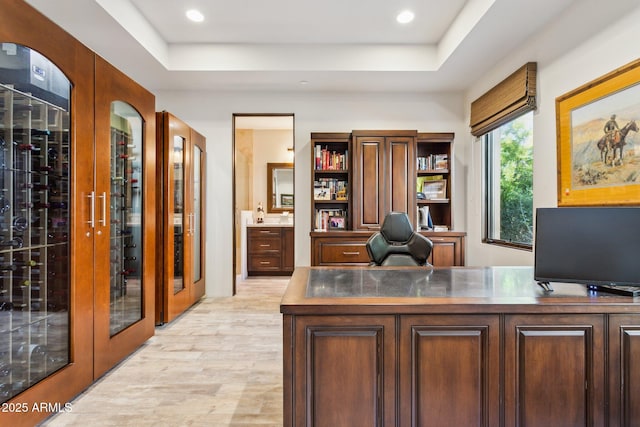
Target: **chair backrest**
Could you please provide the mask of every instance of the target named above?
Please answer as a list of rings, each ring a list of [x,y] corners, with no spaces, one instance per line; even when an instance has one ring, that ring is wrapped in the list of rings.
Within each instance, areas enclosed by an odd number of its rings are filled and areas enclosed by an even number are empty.
[[[427,260],[433,248],[433,243],[427,238],[415,232],[406,213],[400,212],[390,212],[385,218],[382,225],[381,230],[370,237],[366,244],[367,251],[373,264],[378,265],[392,265],[421,266],[427,264]]]

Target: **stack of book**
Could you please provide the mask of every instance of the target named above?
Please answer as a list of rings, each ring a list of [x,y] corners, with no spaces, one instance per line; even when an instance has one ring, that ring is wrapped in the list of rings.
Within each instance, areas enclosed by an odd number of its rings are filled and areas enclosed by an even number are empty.
[[[348,170],[348,150],[345,150],[343,153],[329,150],[328,147],[323,148],[319,145],[315,145],[315,170]]]

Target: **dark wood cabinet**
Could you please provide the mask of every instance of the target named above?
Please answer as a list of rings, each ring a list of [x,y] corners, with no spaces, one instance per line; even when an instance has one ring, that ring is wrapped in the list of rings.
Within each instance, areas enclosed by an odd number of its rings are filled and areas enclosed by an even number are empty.
[[[418,206],[424,214],[427,208],[437,231],[420,231],[432,240],[434,246],[429,262],[435,266],[461,266],[465,264],[465,233],[453,231],[452,216],[452,155],[453,133],[421,133],[411,130],[357,130],[350,133],[312,133],[312,198],[311,265],[368,265],[370,261],[365,245],[371,234],[380,228],[386,214],[391,211],[407,212],[411,222],[418,228]],[[423,182],[439,182],[443,189],[443,197],[431,199],[417,199],[417,187]],[[334,227],[331,219],[336,217],[344,219],[342,227]],[[337,192],[338,187],[344,191],[340,197]]]
[[[290,275],[293,271],[294,258],[293,243],[293,227],[258,226],[256,227],[248,227],[247,232],[247,263],[248,275]]]
[[[352,203],[353,209],[352,230],[376,230],[380,228],[386,214],[392,211],[407,213],[412,224],[416,224],[416,157],[415,152],[417,131],[353,131],[352,191],[354,195]]]
[[[640,370],[635,362],[640,359],[640,310],[632,298],[590,292],[580,284],[556,283],[552,294],[546,293],[533,281],[533,270],[525,267],[439,268],[426,280],[422,269],[348,268],[298,267],[280,304],[284,322],[285,426],[338,425],[366,425],[362,423],[340,423],[326,407],[334,403],[345,421],[360,417],[370,425],[418,426],[424,425],[463,426],[636,426],[640,417]],[[380,392],[380,402],[371,398],[374,370],[371,366],[383,355],[378,370],[380,391],[396,384],[396,394]],[[343,385],[350,396],[343,396],[338,384],[340,376],[348,383],[362,377],[362,383]],[[395,419],[386,418],[394,411],[387,399],[395,398]],[[363,400],[357,400],[351,393],[363,394]],[[395,361],[395,366],[386,365],[387,359]],[[330,401],[332,395],[339,397],[338,401]]]
[[[371,262],[366,249],[366,243],[373,232],[353,231],[343,232],[311,232],[312,250],[312,257],[311,262],[313,266],[369,265]],[[430,264],[438,267],[451,266],[463,266],[465,262],[464,244],[466,233],[456,232],[420,232],[433,241],[433,249],[429,259]]]

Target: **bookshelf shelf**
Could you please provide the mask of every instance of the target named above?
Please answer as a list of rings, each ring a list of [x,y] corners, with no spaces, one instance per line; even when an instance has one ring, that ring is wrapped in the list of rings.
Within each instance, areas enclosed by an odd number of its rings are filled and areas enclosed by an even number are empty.
[[[351,221],[351,205],[350,196],[351,192],[349,162],[349,157],[351,142],[351,133],[311,133],[312,151],[312,162],[313,168],[312,177],[311,226],[313,231],[342,231],[348,228]],[[340,228],[334,227],[337,223]]]

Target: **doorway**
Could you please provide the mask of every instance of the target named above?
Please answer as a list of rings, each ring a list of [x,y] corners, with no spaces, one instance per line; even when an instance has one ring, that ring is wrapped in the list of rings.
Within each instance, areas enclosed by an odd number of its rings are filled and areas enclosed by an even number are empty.
[[[233,284],[233,294],[235,295],[237,278],[245,279],[250,275],[260,275],[261,271],[252,271],[249,251],[248,236],[249,230],[258,226],[258,221],[270,228],[286,230],[289,235],[294,236],[295,218],[294,177],[295,161],[294,114],[233,114],[233,219],[233,261],[234,265]],[[288,268],[270,267],[264,269],[264,275],[287,274]],[[283,249],[293,257],[292,237],[291,246]],[[288,255],[277,253],[284,259]]]

